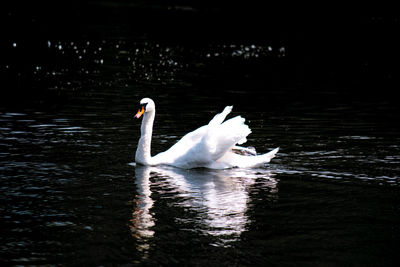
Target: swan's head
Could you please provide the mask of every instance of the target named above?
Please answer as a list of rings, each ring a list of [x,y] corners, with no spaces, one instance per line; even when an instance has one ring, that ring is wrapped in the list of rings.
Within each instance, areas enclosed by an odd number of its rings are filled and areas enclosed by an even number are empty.
[[[138,111],[136,115],[135,114],[135,118],[140,118],[142,114],[146,112],[150,112],[155,110],[155,104],[153,100],[149,98],[143,98],[140,102],[140,106]]]

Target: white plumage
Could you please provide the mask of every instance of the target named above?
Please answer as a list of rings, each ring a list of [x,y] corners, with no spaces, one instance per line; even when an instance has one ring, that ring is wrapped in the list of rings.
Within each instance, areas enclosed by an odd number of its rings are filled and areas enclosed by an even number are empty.
[[[275,155],[278,152],[279,148],[274,149],[268,153],[260,155],[240,155],[234,152],[236,150],[242,150],[246,152],[253,151],[236,145],[246,143],[246,138],[251,132],[250,128],[244,123],[246,120],[239,115],[224,122],[225,118],[232,111],[232,106],[226,106],[222,113],[217,114],[208,124],[197,129],[183,136],[179,141],[166,151],[151,157],[151,145],[152,131],[155,115],[155,106],[154,101],[149,98],[145,98],[140,101],[141,107],[135,117],[138,118],[144,113],[141,129],[141,135],[136,152],[135,161],[140,164],[153,166],[163,164],[188,169],[202,167],[214,169],[223,169],[235,167],[255,167],[269,162]]]

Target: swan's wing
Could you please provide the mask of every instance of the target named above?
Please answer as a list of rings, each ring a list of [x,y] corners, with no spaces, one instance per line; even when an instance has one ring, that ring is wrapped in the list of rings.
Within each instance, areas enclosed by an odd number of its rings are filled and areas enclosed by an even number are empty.
[[[202,140],[207,149],[206,149],[212,159],[216,160],[223,156],[227,152],[232,149],[233,146],[246,142],[246,138],[251,132],[250,128],[244,123],[245,119],[239,116],[232,118],[219,125],[213,125],[208,128],[207,131]]]
[[[226,117],[232,110],[233,106],[226,106],[223,111],[222,113],[219,113],[216,115],[214,117],[209,123],[208,125],[211,127],[215,127],[222,124]]]
[[[199,128],[194,131],[188,133],[179,140],[179,141],[166,151],[158,154],[152,158],[158,163],[161,163],[182,166],[191,165],[191,162],[197,162],[194,164],[201,164],[201,162],[207,162],[211,160],[209,153],[207,153],[208,149],[202,144],[203,138],[207,133],[209,128],[216,127],[220,126],[226,117],[232,110],[232,106],[226,106],[222,113],[215,115],[208,125],[203,126]]]
[[[236,165],[228,161],[220,161],[219,159],[223,158],[230,159],[235,163],[242,159],[229,155],[234,153],[230,151],[237,144],[241,144],[246,142],[246,138],[251,132],[250,128],[245,123],[245,119],[239,116],[237,116],[224,122],[225,117],[232,111],[232,106],[227,106],[222,113],[215,115],[208,125],[203,126],[194,131],[187,134],[168,150],[157,155],[153,158],[157,164],[167,164],[184,168],[206,167],[222,169],[232,167]]]

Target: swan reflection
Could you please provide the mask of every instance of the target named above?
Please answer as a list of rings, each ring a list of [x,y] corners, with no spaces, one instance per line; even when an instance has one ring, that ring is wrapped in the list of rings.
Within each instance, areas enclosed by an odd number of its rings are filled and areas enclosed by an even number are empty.
[[[151,230],[151,227],[155,225],[153,217],[150,212],[154,202],[151,197],[150,184],[150,174],[151,168],[146,168],[136,167],[135,171],[137,190],[137,194],[134,200],[137,207],[133,210],[130,228],[133,236],[134,237],[139,240],[138,250],[142,251],[149,249],[148,242],[140,242],[140,240],[145,240],[152,237],[154,235],[154,231]]]
[[[235,169],[219,171],[200,169],[187,170],[164,166],[153,167],[137,165],[135,170],[137,190],[138,194],[135,199],[136,204],[133,213],[131,228],[132,234],[140,243],[140,250],[148,249],[150,240],[154,234],[153,227],[156,223],[152,209],[155,199],[151,194],[158,193],[158,198],[168,198],[170,206],[182,207],[190,211],[193,216],[182,218],[174,218],[176,222],[184,223],[189,221],[196,224],[196,229],[181,228],[186,230],[199,232],[204,235],[210,235],[217,239],[217,243],[212,245],[226,246],[229,242],[237,240],[245,229],[249,221],[247,213],[250,188],[256,185],[273,194],[277,192],[277,182],[270,171],[263,169]]]

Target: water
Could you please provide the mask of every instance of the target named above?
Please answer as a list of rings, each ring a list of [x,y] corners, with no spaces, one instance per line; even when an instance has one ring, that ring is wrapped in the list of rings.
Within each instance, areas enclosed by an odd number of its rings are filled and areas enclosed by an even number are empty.
[[[126,264],[149,265],[354,265],[396,266],[400,229],[399,166],[400,160],[399,107],[389,95],[372,93],[349,86],[362,76],[348,78],[346,70],[335,70],[328,80],[322,78],[310,79],[308,71],[298,78],[293,42],[260,40],[249,41],[224,39],[217,42],[204,40],[199,43],[148,38],[41,38],[34,40],[11,38],[1,46],[6,55],[0,65],[4,88],[0,111],[0,212],[2,228],[0,247],[0,261],[7,265],[119,265]],[[152,149],[154,154],[166,149],[186,133],[206,123],[226,105],[234,105],[233,115],[244,115],[252,131],[247,144],[262,153],[279,146],[280,151],[270,164],[257,169],[207,170],[203,169],[183,170],[170,167],[147,167],[134,165],[134,154],[139,136],[140,121],[134,119],[138,102],[142,97],[151,97],[156,101],[157,109]],[[318,73],[319,62],[310,64],[313,72]]]

